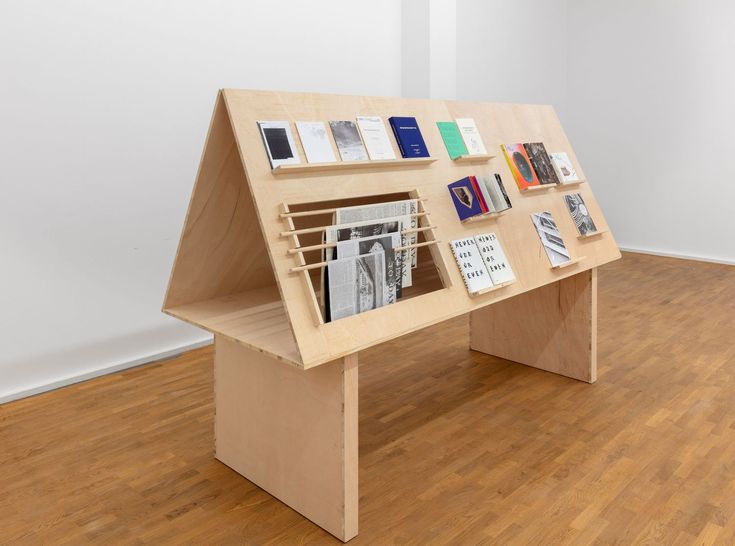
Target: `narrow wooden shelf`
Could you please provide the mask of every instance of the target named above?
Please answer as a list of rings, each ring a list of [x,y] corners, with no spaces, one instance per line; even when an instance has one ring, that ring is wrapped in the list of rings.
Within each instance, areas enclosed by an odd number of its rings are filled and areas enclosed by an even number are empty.
[[[475,216],[466,219],[460,222],[463,224],[473,223],[478,221],[487,220],[501,216],[508,212],[508,211],[512,209],[507,209],[500,212],[488,213]]]
[[[403,168],[415,166],[426,165],[437,161],[437,158],[430,157],[426,158],[416,158],[385,160],[342,161],[338,162],[286,165],[278,166],[272,170],[273,175],[306,172],[323,172],[343,170],[385,168]]]
[[[302,367],[301,358],[278,291],[276,287],[268,287],[184,305],[164,310],[165,313],[216,334],[225,336],[250,348],[297,366]]]
[[[467,163],[482,162],[486,162],[498,156],[490,154],[478,154],[476,155],[463,155],[458,157],[453,160],[456,163]]]
[[[577,238],[580,239],[587,239],[595,237],[607,232],[607,230],[600,230],[593,232],[583,235],[578,235]]]
[[[469,295],[473,297],[489,293],[506,287],[515,283],[517,281],[516,280],[510,281],[484,289]]]
[[[578,263],[582,261],[587,258],[584,256],[582,256],[557,265],[556,266],[552,266],[551,269],[556,270],[558,270]]]
[[[531,193],[539,191],[548,190],[552,188],[555,188],[559,186],[559,184],[542,184],[537,186],[531,186],[525,189],[520,191],[523,194],[527,193]]]
[[[580,180],[558,184],[557,187],[561,188],[577,186],[586,182],[585,178]]]

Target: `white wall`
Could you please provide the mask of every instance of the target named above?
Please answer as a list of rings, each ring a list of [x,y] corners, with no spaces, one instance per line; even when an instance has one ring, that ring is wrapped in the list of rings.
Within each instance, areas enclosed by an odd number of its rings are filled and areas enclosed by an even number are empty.
[[[392,0],[372,0],[369,4],[336,0],[247,2],[237,1],[54,1],[4,0],[0,6],[0,331],[0,402],[54,383],[61,383],[209,339],[205,333],[160,314],[160,307],[217,89],[231,87],[384,95],[400,95],[400,4]]]
[[[735,147],[735,72],[732,67],[735,60],[735,3],[723,0],[692,1],[672,0],[597,2],[569,0],[569,95],[565,116],[566,128],[620,245],[624,247],[735,263],[735,161],[731,158]]]
[[[567,81],[566,36],[566,0],[519,0],[509,1],[457,0],[457,98],[461,100],[545,104],[553,104],[560,116],[565,105]]]

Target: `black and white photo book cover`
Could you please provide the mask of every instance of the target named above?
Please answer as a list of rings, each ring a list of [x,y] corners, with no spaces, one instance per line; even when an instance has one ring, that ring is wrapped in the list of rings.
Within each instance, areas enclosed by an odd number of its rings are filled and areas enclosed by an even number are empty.
[[[348,121],[329,121],[330,127],[342,161],[349,161],[368,160],[368,155],[355,122]]]
[[[573,194],[564,195],[564,200],[580,236],[585,236],[597,232],[597,228],[592,219],[582,197],[578,192]]]
[[[289,122],[285,121],[259,121],[258,124],[271,167],[275,168],[281,165],[300,164],[300,159],[294,141]]]
[[[532,219],[552,267],[555,267],[571,260],[569,252],[565,245],[560,233],[551,213],[547,211],[536,213],[531,214]]]

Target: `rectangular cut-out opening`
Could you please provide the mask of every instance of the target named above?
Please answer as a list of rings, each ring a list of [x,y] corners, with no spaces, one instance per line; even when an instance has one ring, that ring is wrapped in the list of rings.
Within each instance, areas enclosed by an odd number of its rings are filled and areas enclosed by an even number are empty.
[[[392,305],[398,305],[409,299],[443,289],[450,285],[446,266],[436,245],[430,213],[430,203],[423,199],[414,191],[410,191],[305,203],[284,204],[284,229],[291,241],[291,253],[293,257],[292,274],[301,274],[314,296],[315,306],[315,318],[318,323],[330,322],[327,299],[321,292],[324,285],[323,278],[327,273],[328,254],[335,249],[325,239],[325,228],[335,225],[335,209],[347,207],[412,200],[416,200],[416,207],[412,217],[414,225],[404,226],[401,235],[402,244],[411,248],[402,252],[407,267],[411,267],[410,286],[401,286],[401,294]],[[411,268],[412,252],[416,254],[416,266]],[[375,218],[374,223],[379,224],[383,219]]]

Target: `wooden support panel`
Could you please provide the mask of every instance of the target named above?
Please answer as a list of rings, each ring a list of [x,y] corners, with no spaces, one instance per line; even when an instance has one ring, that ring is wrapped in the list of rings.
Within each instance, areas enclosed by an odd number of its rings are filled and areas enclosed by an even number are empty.
[[[338,538],[346,542],[358,532],[358,377],[357,354],[330,362],[313,370],[304,371],[287,365],[219,336],[215,336],[215,424],[216,458]]]
[[[597,291],[597,269],[595,268],[470,313],[470,345],[471,349],[590,383],[596,381]]]

